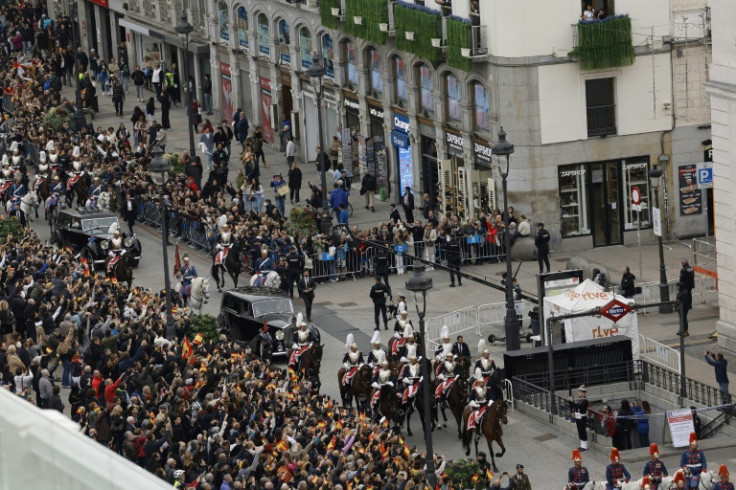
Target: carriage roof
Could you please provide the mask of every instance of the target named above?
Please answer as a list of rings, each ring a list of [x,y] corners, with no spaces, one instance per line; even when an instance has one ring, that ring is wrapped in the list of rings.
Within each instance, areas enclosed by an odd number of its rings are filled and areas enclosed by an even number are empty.
[[[225,292],[241,299],[246,300],[251,302],[270,297],[276,297],[283,298],[288,297],[287,292],[277,288],[261,286],[242,286],[237,288],[231,289]]]

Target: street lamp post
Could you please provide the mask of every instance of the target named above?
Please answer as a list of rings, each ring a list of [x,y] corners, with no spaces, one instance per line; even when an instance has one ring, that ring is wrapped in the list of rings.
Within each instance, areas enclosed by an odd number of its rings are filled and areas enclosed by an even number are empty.
[[[505,139],[507,134],[501,126],[498,135],[498,139],[492,148],[492,154],[501,157],[505,156],[506,160],[505,173],[501,165],[501,170],[504,212],[503,211],[504,233],[504,244],[506,252],[506,315],[504,323],[507,352],[520,349],[519,326],[515,308],[513,286],[513,273],[510,250],[511,248],[511,237],[509,232],[510,226],[509,222],[507,180],[510,164],[510,156],[514,151],[514,146]]]
[[[163,156],[163,151],[160,146],[156,145],[152,151],[153,157],[150,164],[150,171],[153,182],[160,188],[159,205],[161,210],[162,224],[162,240],[165,296],[166,314],[166,331],[165,335],[167,339],[172,339],[176,336],[172,312],[168,258],[168,226],[166,216],[165,200],[164,196],[165,192],[165,185],[169,178],[170,164]]]
[[[423,376],[423,381],[422,388],[425,419],[423,423],[425,435],[426,451],[426,475],[431,488],[435,488],[437,484],[434,463],[434,458],[430,404],[430,397],[433,393],[430,387],[429,378],[429,370],[432,368],[427,356],[426,345],[425,319],[427,299],[427,293],[433,286],[432,279],[425,275],[425,264],[415,263],[413,275],[406,283],[406,289],[414,293],[415,303],[419,319],[421,347],[424,358],[421,360],[425,368]],[[417,293],[421,294],[419,297]]]
[[[663,314],[672,313],[672,307],[669,301],[669,289],[667,281],[666,270],[664,258],[663,242],[661,234],[657,238],[659,255],[660,289],[660,301],[659,312]],[[654,191],[655,207],[659,210],[659,193],[660,179],[662,175],[662,170],[656,166],[649,171],[651,185]]]
[[[312,78],[317,100],[319,136],[319,141],[321,152],[320,161],[317,162],[320,167],[320,173],[322,192],[322,213],[320,223],[320,229],[322,233],[329,233],[332,227],[332,219],[328,205],[328,201],[326,179],[326,171],[323,164],[325,151],[322,112],[323,84],[322,79],[326,72],[322,55],[314,53],[312,57],[312,63],[308,71],[309,76]]]
[[[182,9],[181,17],[176,26],[176,31],[180,36],[185,45],[184,54],[182,62],[183,78],[183,83],[185,94],[185,100],[187,113],[189,138],[189,151],[190,159],[193,159],[195,155],[195,148],[193,126],[193,119],[195,116],[192,111],[193,86],[190,80],[188,65],[188,52],[189,36],[193,30],[193,26],[188,22],[186,10]]]
[[[70,9],[72,20],[72,44],[75,50],[74,56],[75,58],[75,67],[73,71],[76,78],[76,92],[75,125],[77,131],[81,131],[86,125],[86,119],[84,112],[82,100],[80,71],[81,67],[77,57],[78,51],[81,46],[81,38],[78,33],[79,18],[78,2],[70,5]]]

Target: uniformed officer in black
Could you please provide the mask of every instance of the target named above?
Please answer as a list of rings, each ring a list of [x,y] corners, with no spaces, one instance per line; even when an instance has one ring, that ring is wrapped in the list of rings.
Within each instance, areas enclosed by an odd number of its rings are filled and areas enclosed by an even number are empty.
[[[684,283],[686,287],[689,291],[693,290],[695,285],[694,282],[695,278],[693,269],[686,258],[682,258],[682,267],[680,271],[680,275],[679,282]]]
[[[384,325],[384,329],[388,330],[387,322],[388,324],[386,303],[387,299],[390,295],[390,288],[381,282],[381,277],[377,275],[375,278],[375,284],[371,287],[370,296],[374,303],[374,312],[375,326],[374,330],[380,330],[379,317],[379,312],[381,313]]]
[[[587,426],[588,407],[589,403],[587,399],[587,388],[583,385],[581,385],[578,390],[578,397],[577,402],[571,395],[568,399],[571,411],[576,423],[578,433],[580,442],[579,450],[584,451],[588,449]]]
[[[454,233],[448,237],[445,247],[448,264],[450,271],[450,276],[451,282],[450,287],[455,287],[455,277],[457,274],[458,286],[462,287],[462,276],[458,273],[461,265],[461,248]]]
[[[383,247],[379,247],[378,253],[375,258],[375,269],[377,278],[382,278],[387,288],[390,288],[389,279],[389,257],[387,251]]]
[[[292,299],[294,298],[294,283],[299,283],[304,264],[303,258],[298,252],[296,247],[292,246],[289,254],[287,255],[286,259],[288,271],[288,291]]]
[[[279,275],[281,281],[279,288],[280,289],[288,293],[289,287],[288,283],[289,277],[289,272],[285,256],[281,256],[278,264],[275,269],[275,270]]]
[[[543,267],[546,266],[547,272],[550,273],[549,250],[549,243],[551,238],[549,232],[544,227],[544,223],[537,223],[537,234],[535,238],[535,245],[537,249],[537,255],[540,273],[540,274],[544,272]]]

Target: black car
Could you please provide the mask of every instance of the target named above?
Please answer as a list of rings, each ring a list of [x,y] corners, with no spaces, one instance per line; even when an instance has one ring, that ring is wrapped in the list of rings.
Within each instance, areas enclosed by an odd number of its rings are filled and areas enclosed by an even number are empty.
[[[88,263],[99,267],[106,262],[110,245],[111,233],[115,226],[120,227],[117,214],[86,208],[59,209],[52,222],[52,229],[51,240],[60,247],[69,247],[76,253],[87,259]],[[134,236],[123,235],[123,245],[127,252],[134,257],[134,266],[138,266],[142,249],[140,241]]]
[[[280,356],[285,356],[292,343],[296,320],[291,299],[285,291],[276,288],[264,287],[245,286],[229,290],[224,292],[218,321],[220,328],[234,340],[241,343],[249,344],[261,357],[265,357],[263,347],[259,341],[259,336],[265,323],[268,327],[268,332],[271,339],[271,355],[275,357]],[[316,327],[310,325],[310,329],[319,342],[320,334]]]

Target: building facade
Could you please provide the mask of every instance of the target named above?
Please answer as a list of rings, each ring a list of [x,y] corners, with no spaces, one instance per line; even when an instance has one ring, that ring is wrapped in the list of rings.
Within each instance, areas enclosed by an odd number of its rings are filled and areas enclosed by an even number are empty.
[[[263,127],[266,140],[280,148],[279,127],[285,118],[293,129],[302,161],[314,161],[319,140],[317,101],[321,85],[326,148],[336,138],[341,146],[340,160],[352,174],[375,173],[384,198],[397,202],[407,186],[417,195],[428,193],[442,213],[473,219],[501,205],[500,177],[490,149],[501,125],[516,148],[509,173],[509,203],[534,222],[544,222],[560,240],[565,251],[635,242],[637,226],[651,230],[652,193],[648,173],[655,164],[664,169],[661,203],[666,238],[705,234],[713,191],[697,187],[697,170],[706,165],[710,141],[708,100],[704,88],[710,57],[710,15],[704,0],[563,0],[519,2],[492,0],[183,0],[171,2],[164,0],[80,0],[84,18],[95,17],[92,43],[112,52],[122,41],[134,65],[147,58],[171,63],[183,59],[185,46],[173,30],[184,7],[194,28],[188,47],[189,65],[198,88],[206,73],[213,79],[213,99],[217,114],[226,120],[240,106],[250,121]],[[320,85],[308,76],[313,53],[321,53],[327,71]],[[577,24],[588,5],[606,20]],[[630,197],[635,186],[643,198],[638,213]]]

